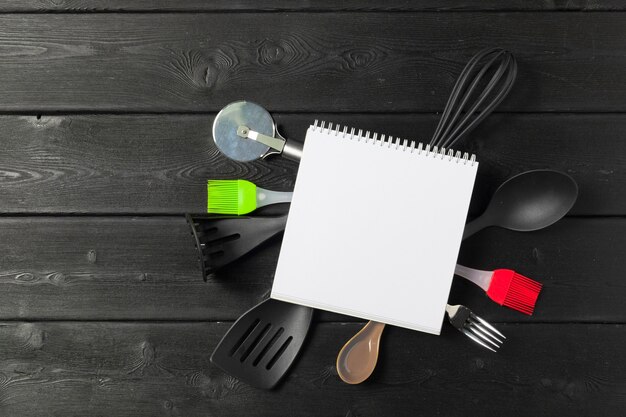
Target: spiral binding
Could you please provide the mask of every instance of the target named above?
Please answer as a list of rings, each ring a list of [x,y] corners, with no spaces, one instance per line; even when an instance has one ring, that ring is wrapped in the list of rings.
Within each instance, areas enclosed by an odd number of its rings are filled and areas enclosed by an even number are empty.
[[[416,145],[415,141],[410,141],[406,139],[395,138],[381,134],[379,139],[379,133],[366,131],[364,135],[362,129],[349,128],[345,125],[342,129],[339,124],[333,127],[333,123],[320,122],[316,119],[311,127],[312,131],[321,133],[325,132],[330,135],[366,143],[371,143],[377,146],[384,146],[421,155],[436,157],[442,159],[446,158],[450,161],[461,162],[465,165],[469,162],[472,167],[476,162],[475,154],[470,154],[467,152],[453,151],[452,149],[440,148],[436,146],[431,147],[430,143],[424,146],[421,142]]]

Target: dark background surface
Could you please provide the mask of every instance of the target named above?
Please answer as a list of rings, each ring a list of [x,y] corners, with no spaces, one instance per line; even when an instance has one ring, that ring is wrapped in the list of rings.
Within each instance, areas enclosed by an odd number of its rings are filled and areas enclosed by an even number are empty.
[[[626,4],[616,0],[540,1],[295,1],[283,5],[275,1],[28,0],[0,2],[0,416],[500,416],[617,416],[626,415],[626,308],[626,218]],[[338,350],[363,324],[347,317],[318,313],[306,348],[282,386],[271,392],[255,390],[220,372],[208,362],[211,351],[236,317],[268,295],[280,245],[278,240],[204,283],[197,264],[194,246],[182,213],[204,211],[206,178],[248,178],[267,188],[289,190],[294,184],[296,164],[281,159],[244,165],[224,159],[211,142],[210,129],[215,113],[231,100],[246,98],[269,108],[287,137],[302,138],[309,122],[321,119],[424,141],[428,140],[460,69],[475,52],[490,45],[509,48],[519,60],[518,82],[504,105],[458,148],[477,153],[481,163],[470,214],[479,214],[499,182],[527,169],[552,168],[568,172],[580,185],[580,198],[567,219],[545,230],[527,234],[491,229],[470,238],[461,249],[461,262],[476,268],[510,267],[545,284],[533,318],[492,304],[480,290],[465,282],[455,282],[450,302],[466,304],[501,329],[509,338],[498,355],[479,348],[446,324],[440,337],[394,328],[385,331],[379,366],[368,383],[351,387],[340,382],[333,367]]]

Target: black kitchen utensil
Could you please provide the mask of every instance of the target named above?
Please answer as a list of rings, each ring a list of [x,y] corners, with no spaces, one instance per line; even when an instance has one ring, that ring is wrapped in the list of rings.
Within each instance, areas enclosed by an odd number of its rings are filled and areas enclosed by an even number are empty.
[[[496,226],[517,231],[532,231],[541,229],[553,224],[567,214],[576,201],[578,193],[578,187],[576,183],[571,177],[564,173],[552,170],[534,170],[521,173],[505,181],[495,192],[487,208],[483,214],[466,225],[463,236],[464,240],[478,231],[490,226]]]
[[[517,66],[515,58],[510,52],[500,48],[489,48],[481,51],[472,57],[462,71],[457,80],[442,114],[440,121],[429,145],[441,148],[453,148],[455,144],[478,126],[506,97],[514,84],[517,73]]]
[[[269,389],[275,386],[285,374],[294,361],[303,344],[310,326],[313,312],[311,308],[272,299],[267,299],[248,311],[236,321],[221,340],[211,356],[211,362],[229,374],[254,387],[265,389]]]
[[[268,217],[195,215],[186,214],[186,219],[190,226],[198,250],[203,279],[207,281],[207,276],[224,266],[241,257],[272,237],[283,231],[286,225],[287,215]]]

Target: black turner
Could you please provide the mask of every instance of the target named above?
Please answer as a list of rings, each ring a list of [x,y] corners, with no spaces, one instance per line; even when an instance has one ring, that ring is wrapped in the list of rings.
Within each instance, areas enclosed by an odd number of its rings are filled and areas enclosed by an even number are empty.
[[[191,215],[187,214],[186,218],[194,237],[204,281],[207,281],[207,276],[246,254],[285,229],[287,215],[270,217],[266,216],[226,216],[204,215]]]
[[[221,340],[211,356],[211,362],[227,373],[253,386],[264,389],[269,389],[275,386],[286,373],[294,361],[303,344],[309,329],[313,312],[311,308],[272,299],[268,299],[248,311],[236,321]],[[199,255],[204,280],[208,275],[240,257],[261,243],[284,230],[287,215],[275,217],[213,216],[196,216],[186,215]]]
[[[248,311],[237,320],[221,340],[210,358],[211,362],[229,374],[255,387],[263,389],[272,389],[286,373],[294,361],[303,344],[309,329],[313,313],[312,308],[302,306],[272,299],[267,299]]]

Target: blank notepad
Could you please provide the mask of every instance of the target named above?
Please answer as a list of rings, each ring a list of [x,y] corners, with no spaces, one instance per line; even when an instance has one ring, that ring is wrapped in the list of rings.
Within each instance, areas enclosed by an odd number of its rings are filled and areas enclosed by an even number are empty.
[[[322,124],[308,129],[272,290],[272,298],[439,335],[450,289],[478,164],[473,158],[446,150],[444,154],[410,142],[329,128]]]

